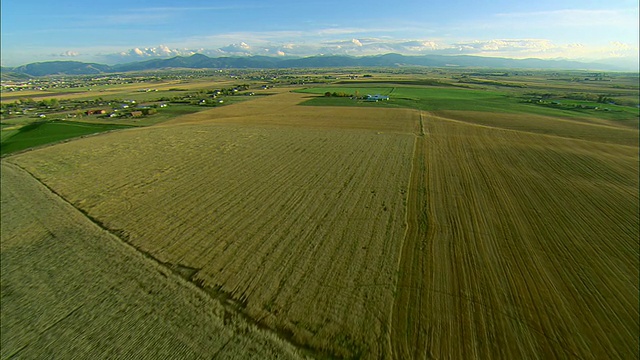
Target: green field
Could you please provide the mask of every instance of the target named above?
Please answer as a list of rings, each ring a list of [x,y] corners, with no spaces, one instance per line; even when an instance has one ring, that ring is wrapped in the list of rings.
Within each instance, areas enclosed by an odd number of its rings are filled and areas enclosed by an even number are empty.
[[[373,84],[364,84],[360,87],[344,86],[320,87],[306,88],[299,92],[322,95],[326,92],[342,92],[348,94],[357,94],[361,97],[370,94],[389,95],[391,100],[371,103],[348,98],[330,97],[319,97],[308,100],[303,104],[318,106],[367,106],[402,107],[428,111],[441,111],[446,110],[490,112],[499,113],[525,113],[538,115],[573,118],[578,117],[594,117],[607,120],[625,122],[632,121],[637,125],[638,115],[638,107],[622,106],[574,100],[564,101],[557,105],[543,105],[527,102],[531,97],[526,95],[525,91],[516,92],[481,89],[442,87],[386,86],[377,86]],[[591,106],[599,106],[603,108],[598,110],[574,107],[574,105]]]
[[[30,148],[86,135],[125,128],[148,126],[157,124],[179,116],[190,114],[209,109],[203,106],[184,104],[174,104],[152,115],[136,118],[127,117],[125,118],[111,119],[100,116],[84,116],[81,121],[69,121],[57,119],[43,121],[26,117],[4,120],[0,134],[1,156]]]
[[[201,111],[208,109],[202,106],[186,104],[171,104],[170,106],[161,109],[155,114],[138,118],[120,118],[116,120],[107,119],[106,121],[115,121],[119,123],[128,124],[138,126],[148,126],[157,124],[179,116],[195,113]],[[102,123],[106,119],[100,119]]]
[[[111,124],[94,124],[54,120],[51,121],[37,122],[24,126],[14,130],[3,130],[0,145],[0,155],[4,155],[29,148],[57,142],[72,138],[113,130],[127,128],[132,126]]]

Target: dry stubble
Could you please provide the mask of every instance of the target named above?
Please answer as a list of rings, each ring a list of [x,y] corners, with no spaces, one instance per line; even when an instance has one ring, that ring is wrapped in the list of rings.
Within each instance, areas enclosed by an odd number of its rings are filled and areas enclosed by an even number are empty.
[[[429,116],[426,120],[426,136],[417,140],[409,202],[409,227],[403,248],[397,298],[394,309],[392,338],[395,358],[636,358],[638,354],[638,206],[637,149],[627,147],[481,127]]]
[[[248,314],[263,324],[289,335],[293,340],[339,356],[376,358],[390,353],[388,342],[390,311],[396,284],[396,268],[405,226],[405,197],[409,177],[414,137],[409,133],[383,133],[371,130],[327,129],[310,126],[253,126],[210,122],[191,125],[168,126],[128,131],[76,141],[23,155],[12,160],[24,166],[74,204],[137,247],[163,262],[192,270],[191,280],[211,291],[228,295]],[[415,117],[388,118],[391,123],[401,121],[414,127]]]
[[[1,171],[2,223],[0,260],[1,272],[0,358],[126,358],[147,359],[170,358],[208,359],[212,357],[249,359],[280,358],[302,358],[296,349],[273,335],[248,324],[239,316],[229,312],[206,294],[156,262],[144,256],[95,224],[20,168],[3,161]]]

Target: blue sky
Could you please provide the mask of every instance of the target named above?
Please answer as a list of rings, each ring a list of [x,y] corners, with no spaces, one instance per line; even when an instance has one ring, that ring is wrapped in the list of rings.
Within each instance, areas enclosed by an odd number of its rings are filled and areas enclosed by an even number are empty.
[[[411,54],[465,54],[487,56],[557,58],[588,60],[612,59],[633,64],[638,62],[638,1],[618,0],[596,1],[591,0],[489,1],[456,0],[444,1],[415,0],[401,1],[335,1],[269,1],[237,0],[225,2],[156,0],[152,1],[18,0],[3,0],[1,16],[1,58],[3,66],[13,66],[35,61],[56,60],[76,60],[109,63],[140,60],[151,57],[185,55],[199,52],[212,56],[255,54],[278,56],[301,56],[323,54],[367,55],[392,52]]]

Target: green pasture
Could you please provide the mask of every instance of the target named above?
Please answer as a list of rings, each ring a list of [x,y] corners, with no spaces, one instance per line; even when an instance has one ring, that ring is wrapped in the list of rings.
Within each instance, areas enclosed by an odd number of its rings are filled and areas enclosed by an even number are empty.
[[[57,142],[68,139],[101,132],[132,127],[127,125],[107,124],[95,124],[55,120],[40,122],[36,122],[23,126],[18,129],[2,130],[2,135],[0,138],[0,155],[4,155],[29,148]]]
[[[118,129],[134,127],[151,126],[181,116],[211,109],[213,107],[185,104],[171,103],[168,107],[158,109],[157,113],[137,118],[129,117],[107,118],[109,117],[95,115],[79,117],[73,121],[56,119],[56,115],[60,118],[65,118],[67,114],[49,114],[55,119],[43,121],[39,119],[27,116],[3,120],[1,124],[0,141],[1,148],[0,155],[5,155],[32,147],[48,144],[85,135]],[[248,95],[225,98],[225,105],[248,100]]]
[[[527,102],[528,97],[512,92],[504,92],[492,90],[445,87],[387,86],[358,87],[346,86],[333,86],[331,87],[316,87],[303,89],[299,92],[319,95],[323,95],[327,92],[341,92],[361,96],[378,94],[391,96],[389,101],[369,102],[347,98],[318,96],[305,101],[303,105],[322,106],[367,106],[411,108],[428,111],[453,110],[510,113],[523,113],[561,117],[592,117],[609,120],[620,121],[638,121],[638,107],[601,104],[585,101],[570,100],[561,102],[561,106],[544,105]],[[574,105],[599,106],[598,110],[573,107]]]

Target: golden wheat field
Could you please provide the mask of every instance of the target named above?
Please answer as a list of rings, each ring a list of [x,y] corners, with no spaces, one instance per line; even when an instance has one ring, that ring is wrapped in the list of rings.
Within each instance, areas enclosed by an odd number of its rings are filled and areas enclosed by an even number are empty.
[[[388,344],[377,342],[387,331],[396,278],[396,269],[405,220],[404,205],[410,173],[413,135],[329,129],[254,127],[200,124],[125,132],[116,137],[101,137],[73,142],[49,151],[47,158],[31,158],[20,163],[71,202],[137,247],[162,262],[194,270],[191,281],[227,293],[243,305],[246,312],[264,324],[290,333],[295,341],[328,350],[343,356],[353,356],[355,350],[375,356],[382,354]],[[125,157],[113,157],[114,153],[129,154]]]
[[[129,294],[136,302],[169,303],[181,308],[180,300],[142,294],[137,286],[124,287],[109,268],[131,269],[130,277],[144,283],[162,271],[170,275],[162,289],[188,288],[203,299],[167,330],[154,323],[130,326],[156,326],[162,334],[184,327],[192,329],[209,326],[243,340],[218,322],[220,312],[241,313],[268,330],[252,330],[251,335],[261,339],[266,354],[298,355],[285,340],[318,356],[371,359],[470,358],[638,358],[638,161],[637,130],[601,123],[531,118],[540,127],[532,128],[521,115],[511,123],[506,115],[466,113],[435,114],[404,109],[313,107],[297,106],[307,95],[284,93],[181,117],[158,126],[110,133],[56,145],[6,158],[2,165],[46,195],[45,185],[86,216],[92,230],[109,230],[76,239],[67,248],[114,242],[118,238],[139,251],[137,265],[165,270],[141,271],[123,255],[108,256],[110,264],[98,253],[87,253],[82,265],[97,257],[96,284],[109,284],[96,293],[84,288],[94,301],[107,301],[106,294]],[[44,247],[41,225],[23,229],[20,241]],[[3,303],[5,280],[4,260],[14,239],[3,207]],[[210,318],[199,319],[196,311],[211,311]],[[68,309],[70,299],[60,299],[60,309]],[[35,255],[32,260],[36,265],[44,255]],[[222,309],[215,299],[223,299],[226,307]],[[26,199],[25,204],[46,200]],[[31,260],[30,252],[18,255]]]
[[[174,273],[138,252],[92,222],[76,209],[48,189],[19,167],[3,162],[1,170],[2,233],[1,252],[1,317],[2,337],[0,358],[130,358],[143,359],[176,358],[204,359],[213,357],[258,359],[271,358],[303,358],[297,350],[272,334],[247,323],[242,317],[229,312],[220,304]]]

